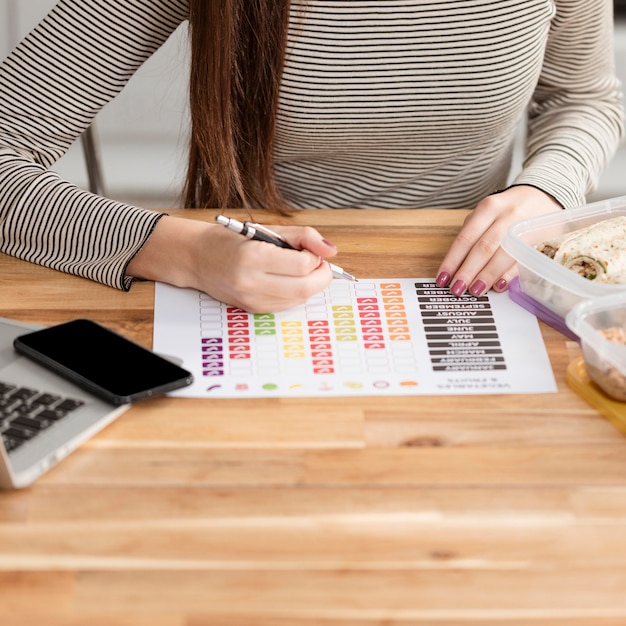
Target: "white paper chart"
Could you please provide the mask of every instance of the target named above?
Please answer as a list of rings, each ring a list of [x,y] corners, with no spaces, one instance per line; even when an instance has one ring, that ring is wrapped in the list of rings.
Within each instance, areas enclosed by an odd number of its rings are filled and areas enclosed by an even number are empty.
[[[448,289],[438,288],[432,279],[362,279],[355,283],[339,280],[301,306],[277,313],[251,314],[219,302],[198,291],[176,288],[160,283],[156,284],[153,350],[182,359],[184,366],[194,374],[195,384],[172,394],[181,397],[269,397],[538,393],[556,392],[556,384],[536,318],[503,294],[491,293],[481,297],[451,295]]]

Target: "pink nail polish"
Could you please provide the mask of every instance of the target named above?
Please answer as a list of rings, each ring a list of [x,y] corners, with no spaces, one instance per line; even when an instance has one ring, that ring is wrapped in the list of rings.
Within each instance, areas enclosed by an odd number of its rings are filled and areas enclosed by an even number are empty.
[[[486,289],[486,283],[481,280],[477,280],[470,286],[469,290],[471,294],[478,297],[483,294]]]
[[[436,285],[439,287],[446,287],[448,284],[451,278],[450,274],[446,272],[442,272],[437,276],[436,281]]]
[[[507,288],[507,283],[506,279],[502,278],[501,278],[496,281],[495,286],[497,290],[502,291]]]
[[[467,286],[465,282],[461,280],[457,280],[453,285],[451,289],[451,293],[456,296],[460,296],[464,294],[467,288]]]

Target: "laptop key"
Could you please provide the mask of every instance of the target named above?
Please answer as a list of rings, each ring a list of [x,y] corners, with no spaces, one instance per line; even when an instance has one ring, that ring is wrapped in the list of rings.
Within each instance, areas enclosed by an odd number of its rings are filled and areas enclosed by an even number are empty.
[[[48,406],[56,402],[61,399],[61,396],[49,393],[42,393],[37,397],[31,400],[31,404],[36,405],[44,406]]]
[[[44,419],[39,419],[23,416],[17,418],[10,421],[10,426],[15,426],[24,427],[28,429],[39,430],[43,430],[51,425],[51,421]]]
[[[3,441],[6,451],[10,452],[16,449],[24,443],[24,440],[9,436],[3,436]]]
[[[72,411],[78,408],[85,403],[76,399],[70,398],[66,398],[54,408],[57,410],[68,412]]]
[[[26,402],[23,402],[14,408],[13,411],[18,414],[23,415],[29,415],[37,411],[39,407]]]
[[[55,421],[61,419],[67,415],[67,411],[58,411],[55,409],[43,409],[36,415],[43,419]]]
[[[12,398],[4,397],[0,399],[0,410],[7,412],[12,411],[14,407],[19,406],[22,402],[22,400],[18,398]]]
[[[3,432],[3,436],[13,437],[24,440],[27,440],[35,436],[40,430],[36,430],[19,426],[11,425],[7,430]]]
[[[5,395],[16,388],[16,385],[8,383],[5,383],[0,381],[0,395]]]
[[[8,399],[18,399],[25,400],[34,396],[38,394],[38,390],[24,387],[20,387],[15,390],[9,394]]]

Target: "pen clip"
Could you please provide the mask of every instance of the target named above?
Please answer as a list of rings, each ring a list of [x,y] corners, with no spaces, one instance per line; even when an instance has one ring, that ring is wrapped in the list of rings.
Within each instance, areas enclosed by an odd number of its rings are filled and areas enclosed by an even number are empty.
[[[286,240],[282,235],[260,224],[252,222],[247,221],[243,223],[247,226],[255,229],[255,230],[263,233],[268,236],[279,240],[285,242]]]

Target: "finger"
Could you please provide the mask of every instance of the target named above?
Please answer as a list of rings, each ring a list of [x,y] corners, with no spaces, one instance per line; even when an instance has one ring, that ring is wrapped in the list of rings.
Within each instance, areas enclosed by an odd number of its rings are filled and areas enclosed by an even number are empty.
[[[490,289],[494,287],[496,291],[506,291],[510,282],[516,274],[517,266],[514,260],[500,248],[493,256],[487,264],[472,279],[468,279],[467,286],[467,291],[477,297],[482,295]]]
[[[480,236],[450,280],[450,290],[455,295],[462,295],[467,289],[474,295],[479,295],[490,289],[493,285],[504,273],[509,271],[514,262],[512,258],[501,248],[500,244],[502,237],[502,228],[494,224]]]
[[[308,276],[317,269],[323,262],[323,257],[307,249],[296,249],[292,250],[268,245],[261,242],[254,242],[262,245],[261,249],[256,251],[257,257],[256,261],[265,273],[277,276],[292,277],[300,278]]]
[[[441,263],[436,275],[436,282],[439,287],[451,286],[459,280],[468,280],[471,266],[465,264],[464,273],[460,271],[480,240],[482,235],[492,227],[494,222],[493,216],[488,212],[479,211],[475,209],[468,216]],[[473,264],[478,265],[475,258]],[[476,271],[481,268],[475,267]]]
[[[511,283],[518,275],[518,267],[516,263],[511,266],[511,268],[496,280],[493,286],[493,290],[500,293],[505,291],[509,289]]]
[[[276,227],[276,232],[279,232],[295,249],[305,249],[317,255],[325,258],[337,255],[337,246],[332,242],[326,239],[315,229],[311,227]]]

